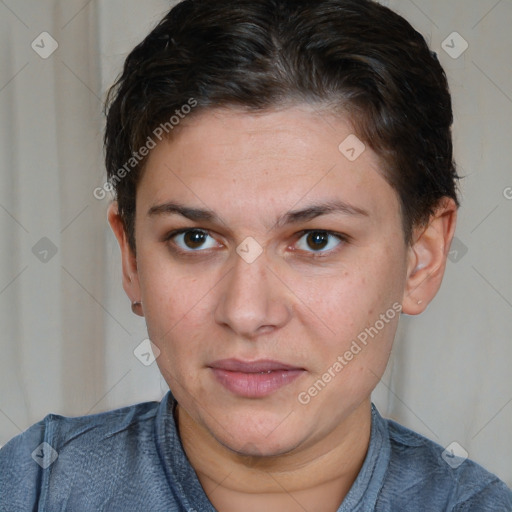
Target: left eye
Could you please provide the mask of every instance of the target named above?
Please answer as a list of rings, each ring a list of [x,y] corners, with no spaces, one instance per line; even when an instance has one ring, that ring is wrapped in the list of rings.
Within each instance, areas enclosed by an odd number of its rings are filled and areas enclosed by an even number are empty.
[[[308,251],[308,247],[314,251],[312,252],[327,252],[338,246],[343,240],[341,236],[325,231],[310,231],[304,233],[297,243],[298,249]]]

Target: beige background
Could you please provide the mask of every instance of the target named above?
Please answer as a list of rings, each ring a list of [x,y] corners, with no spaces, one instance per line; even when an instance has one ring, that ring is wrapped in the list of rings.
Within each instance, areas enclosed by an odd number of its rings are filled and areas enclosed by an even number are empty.
[[[154,364],[146,368],[132,353],[146,335],[144,320],[133,316],[121,286],[119,252],[105,219],[107,200],[95,200],[93,190],[104,182],[102,155],[102,102],[128,51],[148,32],[170,5],[164,0],[71,0],[67,1],[5,0],[0,3],[0,231],[0,445],[50,412],[71,415],[93,413],[140,401],[159,399],[167,389]],[[401,13],[427,37],[448,72],[456,115],[454,135],[459,170],[465,177],[456,245],[441,292],[425,314],[417,318],[404,317],[389,367],[373,398],[382,412],[445,446],[455,440],[475,459],[512,485],[512,238],[512,53],[512,3],[508,0],[392,0],[386,3]],[[42,59],[30,46],[43,30],[49,32],[60,46],[48,59]],[[470,46],[455,60],[442,49],[443,41],[456,30]],[[450,36],[446,43],[460,49],[461,41]],[[46,236],[57,250],[54,256],[47,241],[38,242]]]

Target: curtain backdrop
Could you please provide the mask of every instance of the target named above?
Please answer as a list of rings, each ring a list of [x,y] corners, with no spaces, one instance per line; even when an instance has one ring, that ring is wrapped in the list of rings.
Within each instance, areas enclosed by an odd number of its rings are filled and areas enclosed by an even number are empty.
[[[1,0],[0,5],[0,231],[0,445],[50,412],[68,415],[90,414],[141,401],[158,399],[168,390],[155,365],[144,366],[132,352],[147,337],[144,320],[131,314],[129,301],[122,290],[119,250],[105,218],[109,198],[95,199],[93,191],[105,182],[102,158],[103,102],[106,90],[120,71],[125,56],[171,5],[164,0],[68,0]],[[511,2],[502,0],[391,0],[385,3],[405,16],[429,41],[447,71],[454,99],[455,116],[454,139],[459,172],[463,175],[463,202],[442,291],[421,317],[403,317],[389,366],[373,397],[382,413],[446,446],[456,440],[474,459],[512,485],[512,269],[512,105]]]

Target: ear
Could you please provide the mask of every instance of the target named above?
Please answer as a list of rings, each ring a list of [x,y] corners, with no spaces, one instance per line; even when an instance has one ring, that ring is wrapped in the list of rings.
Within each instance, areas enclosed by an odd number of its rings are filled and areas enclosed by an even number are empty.
[[[445,197],[440,201],[436,210],[429,220],[428,225],[416,229],[413,234],[413,240],[409,249],[407,279],[403,302],[403,314],[416,315],[424,311],[439,290],[446,266],[447,258],[455,229],[457,214],[457,206],[453,199]]]
[[[144,316],[141,305],[133,306],[133,303],[140,301],[141,294],[138,274],[136,257],[129,244],[123,221],[118,212],[118,205],[115,201],[109,205],[108,212],[108,221],[118,241],[120,247],[122,259],[122,273],[123,287],[132,304],[132,309],[134,313],[140,316]]]

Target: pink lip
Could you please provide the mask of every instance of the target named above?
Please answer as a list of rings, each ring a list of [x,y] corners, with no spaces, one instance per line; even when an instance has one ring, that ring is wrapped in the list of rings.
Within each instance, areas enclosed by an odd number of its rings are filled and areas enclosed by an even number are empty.
[[[297,378],[306,371],[302,368],[294,367],[277,361],[267,360],[261,360],[250,362],[246,362],[234,359],[227,359],[216,361],[209,365],[217,381],[230,391],[236,395],[248,398],[257,398],[266,396],[270,394],[291,382]]]

